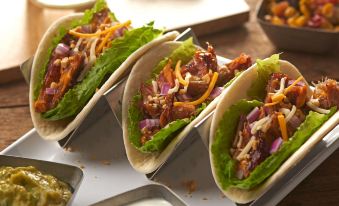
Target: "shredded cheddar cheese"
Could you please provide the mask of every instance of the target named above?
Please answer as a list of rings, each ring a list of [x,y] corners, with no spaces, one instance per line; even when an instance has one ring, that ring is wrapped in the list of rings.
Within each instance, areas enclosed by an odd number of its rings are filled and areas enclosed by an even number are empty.
[[[287,128],[286,127],[286,122],[283,114],[280,114],[277,116],[281,132],[283,140],[286,141],[288,140]]]
[[[304,78],[301,76],[297,78],[289,87],[285,88],[284,92],[285,96],[289,91],[290,90],[291,90],[293,86],[295,86],[298,82],[302,80]]]
[[[105,37],[104,37],[99,45],[96,50],[96,53],[100,53],[108,40],[111,35],[112,35],[113,31],[111,31],[107,33]]]
[[[263,105],[267,107],[269,106],[273,106],[279,103],[280,102],[273,102],[271,103],[267,103]]]
[[[189,82],[184,79],[183,78],[180,71],[181,61],[180,59],[176,64],[175,71],[175,75],[176,77],[182,85],[187,86]]]
[[[286,96],[283,94],[276,94],[278,95],[273,95],[272,98],[272,102],[281,102]]]
[[[89,38],[98,36],[106,34],[110,32],[112,32],[116,30],[125,26],[129,26],[131,23],[131,21],[129,20],[125,22],[120,24],[115,25],[102,31],[101,31],[94,33],[80,33],[75,31],[74,29],[69,31],[69,34],[76,36],[80,38]]]
[[[173,106],[180,106],[185,104],[198,105],[202,103],[208,98],[214,87],[217,81],[218,77],[218,73],[216,72],[214,72],[211,80],[207,90],[206,91],[200,98],[194,101],[190,102],[174,102]]]

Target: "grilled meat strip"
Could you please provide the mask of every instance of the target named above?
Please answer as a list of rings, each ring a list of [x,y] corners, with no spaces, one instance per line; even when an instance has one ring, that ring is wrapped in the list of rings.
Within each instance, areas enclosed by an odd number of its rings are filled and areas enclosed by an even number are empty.
[[[240,179],[247,178],[254,169],[258,165],[270,156],[274,141],[282,137],[282,130],[277,116],[284,114],[286,123],[286,131],[289,137],[293,136],[300,124],[304,121],[309,109],[305,102],[311,101],[307,96],[307,87],[303,82],[290,79],[287,75],[280,73],[273,73],[269,79],[266,88],[266,92],[265,105],[260,107],[257,111],[256,117],[256,121],[251,120],[243,115],[240,118],[239,123],[230,153],[237,162],[236,169],[236,176]],[[328,109],[334,106],[339,106],[339,88],[338,83],[334,80],[328,79],[323,82],[317,83],[312,99],[318,101],[320,108]],[[282,100],[276,104],[272,104],[275,95],[284,95]],[[257,123],[264,120],[268,120],[258,127]]]
[[[159,125],[146,128],[140,128],[142,134],[141,143],[143,144],[152,138],[152,136],[169,123],[175,120],[189,118],[197,114],[197,107],[194,105],[186,103],[179,105],[172,104],[177,101],[186,102],[190,102],[198,99],[205,93],[209,86],[213,73],[216,72],[222,77],[217,80],[220,86],[227,82],[234,77],[236,72],[244,70],[250,66],[251,62],[251,58],[244,54],[242,54],[234,60],[220,68],[217,63],[217,58],[213,47],[208,44],[207,51],[197,50],[194,55],[192,60],[185,65],[182,65],[180,72],[181,76],[188,81],[187,87],[181,84],[178,87],[178,81],[174,72],[171,60],[169,60],[167,64],[152,83],[142,83],[140,89],[142,99],[140,103],[140,108],[143,112],[143,120],[148,119],[159,119]],[[177,91],[161,94],[166,90],[165,87],[174,88],[177,86]]]

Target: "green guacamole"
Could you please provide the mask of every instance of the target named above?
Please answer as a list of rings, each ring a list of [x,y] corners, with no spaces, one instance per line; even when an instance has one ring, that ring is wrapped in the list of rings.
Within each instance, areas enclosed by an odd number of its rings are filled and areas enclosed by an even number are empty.
[[[70,186],[54,177],[50,175],[44,174],[35,168],[31,166],[25,167],[15,167],[17,168],[2,166],[0,169],[0,206],[10,206],[15,205],[22,206],[20,205],[31,206],[43,206],[47,205],[56,206],[62,206],[67,204],[70,199],[72,194]]]

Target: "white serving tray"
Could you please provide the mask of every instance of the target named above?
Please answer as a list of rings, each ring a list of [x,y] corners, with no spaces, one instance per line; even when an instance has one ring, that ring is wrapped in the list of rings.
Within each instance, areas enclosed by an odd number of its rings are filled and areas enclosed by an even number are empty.
[[[45,160],[83,167],[84,177],[83,181],[79,189],[73,205],[80,206],[88,205],[110,197],[147,184],[154,183],[153,181],[147,179],[145,175],[135,172],[130,165],[125,154],[121,128],[116,122],[112,113],[107,113],[77,138],[73,140],[69,147],[75,150],[72,153],[61,148],[57,142],[50,142],[42,140],[34,129],[30,131],[7,148],[0,153],[3,154]],[[202,141],[195,141],[193,145],[180,155],[176,160],[169,163],[156,177],[156,181],[167,185],[189,205],[217,205],[234,206],[235,204],[223,196],[215,184],[211,174],[208,153]],[[192,180],[196,183],[196,190],[191,195],[183,183]]]
[[[0,153],[10,155],[57,162],[83,167],[84,173],[84,178],[73,204],[81,206],[91,204],[145,185],[151,184],[155,182],[166,185],[188,205],[196,206],[205,205],[215,205],[236,206],[236,204],[223,196],[213,180],[206,146],[211,114],[195,126],[191,132],[176,149],[167,162],[154,173],[146,176],[133,170],[126,157],[121,128],[119,124],[120,119],[119,102],[123,86],[119,85],[122,81],[110,89],[99,101],[81,125],[63,142],[49,142],[41,139],[34,128]],[[258,199],[247,205],[252,206],[271,206],[277,204],[330,155],[339,147],[339,125],[337,125],[312,149],[308,155],[293,167],[279,180],[273,185]],[[196,190],[190,194],[186,184],[189,180],[196,184]],[[183,40],[190,36],[196,37],[189,29],[181,34],[180,39]],[[22,65],[23,74],[29,74],[28,70],[29,61]],[[72,148],[72,152],[62,148],[64,146]],[[227,62],[227,59],[219,58],[220,62]],[[195,43],[198,39],[194,38]]]
[[[1,152],[1,154],[11,155],[63,163],[83,167],[84,177],[74,201],[73,205],[78,206],[89,205],[144,185],[151,184],[155,182],[166,185],[188,205],[196,206],[205,205],[214,205],[235,206],[237,205],[224,197],[217,187],[212,177],[207,150],[203,141],[194,141],[192,145],[180,154],[180,158],[177,158],[167,163],[157,174],[153,181],[148,179],[145,175],[138,173],[130,166],[125,153],[122,136],[122,131],[115,118],[113,113],[107,112],[95,123],[89,127],[70,143],[70,147],[75,151],[68,151],[60,147],[59,142],[50,142],[42,140],[34,129],[30,131],[11,145]],[[329,156],[339,147],[339,124],[329,133],[324,138],[318,145],[316,145],[308,155],[285,175],[278,183],[274,185],[260,198],[250,204],[252,206],[276,205],[280,201]],[[196,185],[196,190],[190,194],[185,185],[186,181],[194,181]]]

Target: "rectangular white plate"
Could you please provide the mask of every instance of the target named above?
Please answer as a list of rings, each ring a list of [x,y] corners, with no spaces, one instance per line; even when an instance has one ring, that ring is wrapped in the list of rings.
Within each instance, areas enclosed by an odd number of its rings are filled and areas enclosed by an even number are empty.
[[[140,186],[152,183],[145,175],[135,172],[128,162],[123,144],[121,128],[117,124],[112,113],[107,113],[71,143],[71,147],[75,151],[69,152],[61,148],[57,142],[49,142],[41,139],[34,129],[33,129],[21,138],[0,153],[5,154],[57,162],[69,164],[81,167],[83,166],[84,178],[76,197],[73,205],[80,206],[91,204],[115,195],[122,193]],[[181,153],[179,158],[166,165],[164,169],[156,176],[156,181],[167,185],[189,205],[217,205],[234,206],[235,204],[223,196],[215,184],[211,174],[208,153],[202,141],[195,141],[195,143],[183,153]],[[188,180],[196,182],[196,190],[191,195],[185,184]]]

